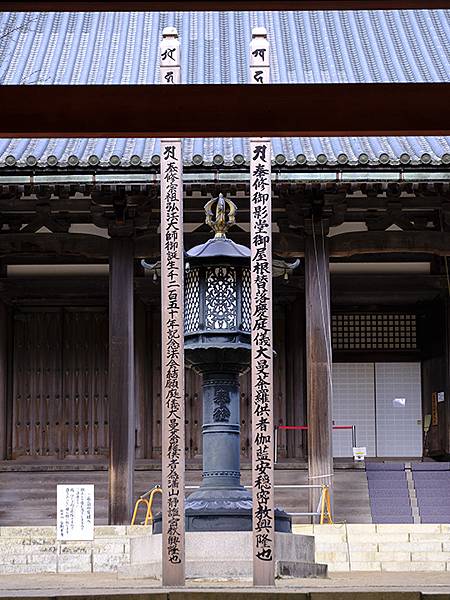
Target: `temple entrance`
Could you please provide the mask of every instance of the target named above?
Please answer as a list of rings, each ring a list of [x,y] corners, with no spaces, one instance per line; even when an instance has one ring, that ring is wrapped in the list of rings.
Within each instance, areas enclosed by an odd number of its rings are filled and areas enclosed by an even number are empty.
[[[366,446],[368,457],[414,457],[422,456],[422,428],[421,367],[420,362],[394,362],[378,363],[334,363],[333,368],[333,419],[336,425],[356,425],[357,446]],[[352,447],[350,433],[345,430],[334,430],[333,435],[333,451],[335,457],[351,457]]]

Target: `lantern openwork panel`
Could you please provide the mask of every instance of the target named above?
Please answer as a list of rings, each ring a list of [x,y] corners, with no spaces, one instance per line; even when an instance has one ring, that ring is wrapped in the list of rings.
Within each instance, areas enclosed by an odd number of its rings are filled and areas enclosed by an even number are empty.
[[[185,331],[186,341],[201,343],[245,343],[249,342],[251,316],[250,311],[250,274],[248,260],[237,260],[230,256],[205,259],[199,261],[194,258],[187,258],[185,278]]]

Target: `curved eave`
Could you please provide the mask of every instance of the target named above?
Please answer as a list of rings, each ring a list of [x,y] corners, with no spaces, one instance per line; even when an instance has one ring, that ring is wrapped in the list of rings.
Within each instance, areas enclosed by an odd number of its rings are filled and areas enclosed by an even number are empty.
[[[380,174],[389,172],[396,173],[450,173],[450,163],[441,161],[429,164],[415,163],[402,164],[398,160],[387,163],[379,164],[353,164],[343,165],[330,163],[325,165],[314,163],[310,163],[303,165],[281,165],[273,164],[273,173],[289,175],[316,173],[326,174],[345,173],[363,173]],[[120,166],[100,165],[96,166],[88,165],[75,168],[68,165],[64,166],[50,167],[33,166],[17,164],[13,166],[0,165],[0,177],[40,176],[51,177],[85,175],[117,175],[118,179],[123,175],[153,175],[157,178],[160,172],[159,167],[152,166]],[[192,176],[196,174],[200,176],[207,174],[241,174],[248,173],[249,164],[229,166],[184,165],[184,172]],[[198,183],[202,182],[200,177]]]

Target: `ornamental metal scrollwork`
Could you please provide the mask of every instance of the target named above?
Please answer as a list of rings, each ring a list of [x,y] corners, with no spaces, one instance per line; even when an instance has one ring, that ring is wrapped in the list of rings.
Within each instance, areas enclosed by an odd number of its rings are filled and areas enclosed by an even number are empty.
[[[225,389],[218,389],[214,401],[215,407],[213,413],[213,422],[228,422],[230,418],[231,413],[228,407],[230,401],[229,392]]]
[[[206,278],[206,294],[205,303],[207,312],[206,315],[206,329],[212,330],[217,329],[232,329],[236,327],[237,302],[236,293],[236,273],[235,269],[227,267],[211,267],[207,269]]]

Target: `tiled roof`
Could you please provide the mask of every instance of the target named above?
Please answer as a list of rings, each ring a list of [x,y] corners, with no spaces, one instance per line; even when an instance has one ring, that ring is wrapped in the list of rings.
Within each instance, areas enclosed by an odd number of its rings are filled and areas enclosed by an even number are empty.
[[[248,75],[248,47],[252,26],[263,25],[267,28],[272,48],[272,81],[277,82],[437,82],[450,80],[450,11],[441,10],[417,11],[305,12],[151,13],[0,13],[0,34],[10,31],[10,35],[0,35],[0,82],[4,84],[151,84],[159,80],[157,49],[163,27],[174,24],[178,29],[182,45],[182,78],[184,83],[245,83]],[[385,165],[402,163],[440,165],[450,165],[450,137],[367,137],[333,138],[274,138],[273,150],[276,163],[297,166],[305,165],[364,164]],[[154,139],[104,139],[0,140],[0,166],[81,166],[86,165],[113,166],[154,165],[158,163],[159,141]],[[223,138],[219,139],[185,139],[184,158],[186,164],[242,164],[248,159],[248,142],[242,139]]]

